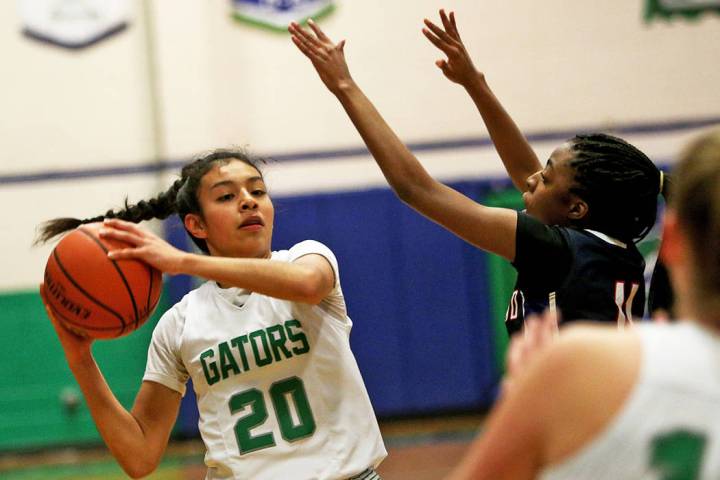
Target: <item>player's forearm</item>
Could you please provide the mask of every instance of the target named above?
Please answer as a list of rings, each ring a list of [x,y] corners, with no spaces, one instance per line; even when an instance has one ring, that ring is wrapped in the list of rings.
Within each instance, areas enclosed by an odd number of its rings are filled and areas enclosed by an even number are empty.
[[[81,359],[76,359],[69,363],[70,368],[83,394],[92,417],[101,436],[112,454],[128,475],[135,478],[147,475],[157,466],[157,458],[151,453],[158,449],[148,445],[142,428],[133,416],[119,402],[110,389],[92,356],[89,355]]]
[[[527,188],[526,181],[528,176],[542,168],[540,162],[523,134],[491,90],[482,74],[477,74],[476,79],[463,85],[475,104],[486,126],[497,151],[510,177],[517,189],[524,192]]]
[[[421,196],[424,191],[431,189],[436,182],[427,172],[417,159],[395,134],[374,106],[356,84],[350,82],[335,94],[358,131],[380,168],[390,186],[401,199],[412,206],[416,206],[414,201]]]
[[[217,257],[189,254],[183,260],[181,269],[184,273],[216,281],[224,287],[235,286],[265,295],[277,298],[305,303],[316,304],[320,302],[327,292],[322,291],[322,281],[321,274],[311,267],[299,264],[262,259],[237,258]]]

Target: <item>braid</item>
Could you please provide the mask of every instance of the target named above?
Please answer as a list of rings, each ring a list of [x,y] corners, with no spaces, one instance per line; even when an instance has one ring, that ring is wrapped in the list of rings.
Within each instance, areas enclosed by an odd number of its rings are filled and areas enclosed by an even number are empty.
[[[660,192],[660,172],[650,159],[638,149],[621,139],[605,134],[593,134],[589,135],[578,135],[571,140],[571,148],[575,155],[570,164],[575,170],[574,185],[570,190],[585,200],[590,208],[584,227],[593,228],[625,241],[638,241],[646,235],[655,223],[657,208],[657,197]]]
[[[105,214],[105,218],[117,218],[135,223],[152,219],[164,219],[176,212],[176,196],[183,183],[182,178],[175,181],[171,187],[166,191],[147,201],[143,200],[134,205],[130,205],[126,199],[124,209],[117,212],[110,210]]]
[[[263,176],[258,164],[266,163],[266,159],[254,156],[242,149],[217,149],[197,159],[183,167],[180,179],[176,180],[168,190],[149,200],[143,200],[131,206],[126,199],[122,210],[108,210],[105,214],[81,220],[73,218],[57,218],[45,222],[39,227],[39,231],[34,244],[42,244],[59,235],[83,224],[99,222],[107,218],[115,218],[135,223],[152,219],[164,219],[173,213],[177,213],[182,223],[188,214],[202,214],[197,194],[203,176],[217,164],[226,164],[234,160],[243,162],[253,167]],[[190,236],[194,243],[204,252],[209,253],[205,240]]]
[[[84,219],[79,219],[67,217],[48,220],[39,226],[39,233],[34,244],[42,244],[63,233],[84,224],[99,222],[107,218],[115,218],[135,223],[156,218],[163,219],[176,212],[176,196],[183,183],[182,179],[174,182],[168,190],[149,200],[143,200],[134,205],[130,205],[126,199],[122,210],[117,211],[110,209],[102,215]]]

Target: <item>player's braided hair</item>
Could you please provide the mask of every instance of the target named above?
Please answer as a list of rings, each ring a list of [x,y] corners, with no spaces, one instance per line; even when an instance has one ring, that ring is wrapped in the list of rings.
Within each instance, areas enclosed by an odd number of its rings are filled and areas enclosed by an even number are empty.
[[[201,209],[197,196],[198,189],[203,176],[217,164],[224,164],[234,160],[239,160],[253,167],[262,175],[258,166],[264,160],[252,156],[246,151],[238,149],[218,149],[193,161],[182,168],[181,175],[166,191],[149,200],[143,200],[131,206],[126,198],[124,208],[117,210],[110,209],[102,215],[84,219],[79,219],[66,217],[53,219],[45,222],[39,227],[39,232],[35,244],[42,244],[63,233],[84,224],[98,222],[108,218],[115,218],[135,223],[153,219],[164,219],[176,212],[182,221],[190,213],[202,215]],[[208,250],[206,242],[191,235],[193,242],[207,254]]]
[[[574,184],[570,190],[588,203],[588,216],[583,221],[583,227],[597,230],[624,241],[639,241],[648,233],[655,223],[657,211],[657,196],[664,193],[669,182],[661,181],[661,172],[645,154],[622,139],[606,134],[576,135],[570,142],[571,150],[574,154],[569,164],[574,170]]]

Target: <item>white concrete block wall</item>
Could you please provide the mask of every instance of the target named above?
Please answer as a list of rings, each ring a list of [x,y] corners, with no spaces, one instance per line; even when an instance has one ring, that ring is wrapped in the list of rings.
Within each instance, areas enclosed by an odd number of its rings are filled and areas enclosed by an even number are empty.
[[[15,2],[0,2],[0,177],[70,169],[126,167],[149,164],[159,157],[177,160],[219,146],[246,145],[259,153],[272,154],[361,147],[361,140],[333,97],[325,90],[309,63],[297,52],[287,36],[232,21],[229,1],[153,0],[144,7],[140,0],[131,0],[134,18],[128,31],[83,51],[66,51],[22,38]],[[450,84],[432,64],[439,54],[421,35],[422,17],[436,18],[439,7],[455,9],[465,43],[500,98],[525,131],[536,132],[720,117],[720,18],[710,15],[696,22],[686,21],[643,23],[642,0],[607,0],[603,2],[556,0],[467,0],[392,2],[377,0],[338,0],[337,10],[321,24],[334,39],[347,38],[346,53],[354,76],[402,138],[415,143],[487,135],[475,109],[460,87]],[[94,215],[121,203],[127,194],[132,202],[152,195],[168,183],[166,175],[149,174],[24,183],[0,183],[0,270],[0,291],[31,288],[39,281],[49,248],[31,249],[29,245],[38,222],[59,215]],[[356,156],[343,159],[282,163],[272,166],[267,174],[274,195],[363,188],[384,185],[377,168],[368,157]],[[492,148],[422,151],[420,157],[434,175],[446,179],[503,175]],[[627,138],[661,162],[670,161],[692,130],[672,133],[631,135]],[[537,143],[541,157],[549,154],[556,142]],[[150,38],[146,37],[145,21],[150,27]]]

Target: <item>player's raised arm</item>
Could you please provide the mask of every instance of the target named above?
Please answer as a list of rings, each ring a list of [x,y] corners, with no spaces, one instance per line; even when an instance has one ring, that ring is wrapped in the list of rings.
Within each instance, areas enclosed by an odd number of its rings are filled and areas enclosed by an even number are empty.
[[[444,10],[439,10],[442,28],[425,18],[423,32],[429,41],[445,54],[447,58],[438,60],[436,64],[448,79],[464,87],[472,99],[481,115],[493,142],[516,188],[524,192],[528,187],[526,181],[529,176],[542,169],[541,163],[518,127],[496,97],[486,82],[484,74],[476,69],[459,34],[454,12],[447,15]]]
[[[318,26],[311,22],[312,33],[294,23],[289,28],[294,43],[310,60],[327,88],[337,97],[363,139],[382,171],[388,182],[400,199],[416,210],[479,248],[513,259],[515,254],[515,236],[517,213],[511,210],[486,207],[433,179],[409,150],[396,135],[351,77],[344,55],[344,41],[334,44]]]

